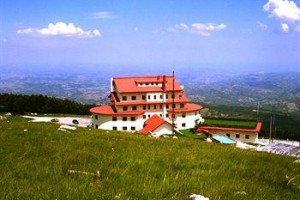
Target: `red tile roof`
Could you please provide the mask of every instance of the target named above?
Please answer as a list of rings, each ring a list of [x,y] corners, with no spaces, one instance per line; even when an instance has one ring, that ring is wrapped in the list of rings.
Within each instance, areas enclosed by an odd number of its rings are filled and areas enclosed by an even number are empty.
[[[103,115],[120,116],[135,116],[142,115],[145,113],[142,111],[133,111],[119,112],[115,112],[115,111],[112,107],[111,105],[102,105],[104,106],[99,106],[91,108],[90,111],[91,113]]]
[[[117,77],[113,78],[113,81],[118,92],[121,93],[126,93],[147,92],[161,92],[163,91],[163,87],[154,85],[142,87],[138,87],[136,83],[161,83],[163,82],[163,78],[164,76],[142,76],[140,77]],[[173,76],[165,76],[166,79],[166,91],[173,91]],[[174,81],[174,91],[181,91],[182,89],[176,79]]]
[[[189,112],[198,111],[202,109],[203,107],[200,105],[191,103],[187,103],[184,108],[176,108],[174,109],[174,113],[185,113]],[[173,109],[172,108],[167,111],[171,113],[173,112]]]
[[[153,131],[165,123],[169,124],[172,128],[172,125],[168,122],[164,120],[157,115],[153,115],[153,116],[144,122],[144,128],[142,130],[138,131],[143,134],[149,134],[149,131]]]
[[[210,130],[215,131],[222,131],[227,132],[225,131],[232,132],[241,132],[256,133],[260,132],[262,126],[262,122],[257,122],[256,127],[252,129],[246,128],[235,128],[221,127],[205,126],[200,126],[197,130],[196,132],[198,133],[205,132],[209,132]]]

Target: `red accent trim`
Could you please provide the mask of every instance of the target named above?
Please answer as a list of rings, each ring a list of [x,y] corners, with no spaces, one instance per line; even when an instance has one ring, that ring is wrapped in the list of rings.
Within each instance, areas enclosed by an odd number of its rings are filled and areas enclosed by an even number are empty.
[[[174,113],[184,113],[198,111],[202,109],[203,107],[200,105],[191,103],[187,103],[184,108],[176,108],[174,109]],[[169,109],[168,111],[169,113],[173,113],[173,109]]]
[[[262,126],[262,122],[257,122],[256,127],[254,129],[240,128],[234,128],[220,127],[204,126],[200,126],[197,130],[197,131],[195,132],[200,133],[204,131],[208,131],[208,133],[211,129],[211,131],[215,131],[238,132],[256,133],[260,132]]]
[[[137,116],[142,115],[145,113],[141,111],[133,111],[119,112],[115,112],[112,107],[113,106],[107,105],[103,105],[105,106],[100,106],[91,108],[90,111],[91,113],[96,114],[102,115],[119,116]]]
[[[170,104],[172,103],[172,99],[168,99],[166,102],[158,101],[154,101],[148,102],[145,100],[130,101],[122,102],[118,99],[115,93],[111,93],[110,95],[110,99],[111,97],[113,103],[117,106],[140,105],[152,105],[157,104],[155,105],[164,104]],[[188,103],[189,101],[185,95],[184,95],[179,99],[175,99],[175,103]]]

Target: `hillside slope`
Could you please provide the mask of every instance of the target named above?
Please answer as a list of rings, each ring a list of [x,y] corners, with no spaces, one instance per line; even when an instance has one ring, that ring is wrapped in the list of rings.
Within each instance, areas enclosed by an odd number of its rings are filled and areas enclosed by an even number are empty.
[[[169,138],[156,139],[136,134],[83,129],[72,132],[64,132],[57,130],[58,124],[30,123],[23,119],[14,117],[6,121],[0,121],[0,186],[3,190],[0,194],[0,199],[184,199],[189,195],[194,193],[201,194],[212,199],[295,199],[299,198],[299,190],[293,183],[298,180],[300,172],[299,164],[294,162],[295,158],[237,149],[233,147],[207,143],[196,140],[181,137],[177,140]],[[82,173],[69,173],[68,170],[75,170],[95,174],[99,170],[99,176]]]

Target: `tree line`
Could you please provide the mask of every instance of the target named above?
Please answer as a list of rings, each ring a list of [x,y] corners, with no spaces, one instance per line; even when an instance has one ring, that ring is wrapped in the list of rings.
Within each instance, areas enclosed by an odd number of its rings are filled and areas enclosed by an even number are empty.
[[[33,113],[44,114],[48,113],[57,114],[67,114],[86,115],[90,115],[89,109],[96,105],[91,105],[79,103],[68,99],[62,99],[41,95],[28,95],[16,94],[0,93],[0,112],[10,112],[13,114],[24,114]]]

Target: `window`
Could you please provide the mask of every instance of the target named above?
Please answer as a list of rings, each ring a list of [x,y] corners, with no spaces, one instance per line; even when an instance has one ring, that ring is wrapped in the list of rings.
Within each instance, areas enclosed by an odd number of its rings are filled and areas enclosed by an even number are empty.
[[[240,135],[238,134],[236,134],[236,138],[240,138]]]
[[[143,119],[146,119],[146,115],[143,115]]]
[[[162,95],[160,95],[160,99],[162,99]]]
[[[148,105],[148,110],[150,110],[150,105]]]
[[[148,84],[150,83],[145,83],[146,86],[150,85]]]
[[[148,118],[150,118],[150,114],[148,114]]]
[[[97,120],[98,119],[98,115],[95,115],[95,119]]]
[[[158,83],[155,84],[158,85]]]
[[[180,104],[180,108],[184,108],[184,104]]]
[[[172,94],[172,99],[175,99],[175,94]]]
[[[148,100],[150,100],[150,95],[148,95]]]
[[[135,117],[130,117],[131,122],[132,121],[135,121]]]
[[[136,106],[132,106],[132,110],[137,110],[137,107]]]
[[[154,109],[156,109],[156,105],[154,105]]]
[[[117,117],[112,117],[112,121],[117,121]]]
[[[122,127],[122,130],[126,131],[127,129],[127,127]]]
[[[166,106],[166,109],[170,108],[169,107],[168,103]]]
[[[142,100],[146,100],[146,96],[144,94],[142,97]]]
[[[168,94],[166,94],[166,99],[168,99]]]
[[[123,108],[123,111],[127,111],[128,109],[127,105],[126,107],[125,105]]]
[[[162,114],[160,114],[160,117],[162,117]]]
[[[122,120],[123,121],[127,121],[127,117],[123,117]]]
[[[186,123],[182,123],[182,127],[186,127]]]
[[[250,139],[250,136],[249,135],[245,135],[245,139]]]
[[[135,131],[137,129],[135,127],[131,127],[131,131]]]
[[[172,104],[172,108],[176,108],[176,104]]]
[[[146,110],[146,105],[143,105],[143,110]]]
[[[164,106],[160,105],[160,109],[164,108],[162,107]]]
[[[182,118],[185,118],[186,116],[185,112],[183,115],[182,113]]]
[[[116,131],[117,131],[117,127],[113,127],[113,130]]]
[[[136,96],[131,96],[131,100],[136,100]]]
[[[154,95],[154,99],[156,99],[156,95]]]
[[[227,137],[230,138],[230,134],[226,134]]]
[[[95,125],[95,128],[98,129],[98,125]]]
[[[127,101],[127,96],[122,96],[122,100],[125,101]]]
[[[195,112],[195,115],[197,115],[197,112]]]
[[[168,116],[170,115],[166,114],[166,118],[170,117]]]

